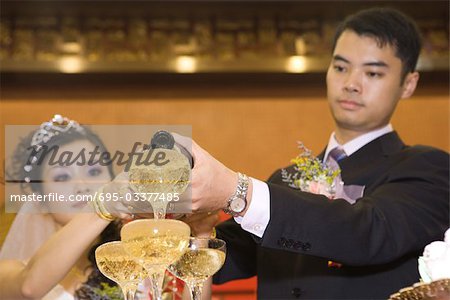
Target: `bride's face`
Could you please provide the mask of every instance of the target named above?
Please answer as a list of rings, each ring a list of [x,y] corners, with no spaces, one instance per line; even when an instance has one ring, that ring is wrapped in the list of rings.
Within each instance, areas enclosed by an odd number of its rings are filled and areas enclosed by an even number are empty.
[[[99,164],[89,165],[88,163],[89,155],[95,148],[94,144],[87,140],[77,140],[59,147],[58,151],[54,161],[61,160],[67,161],[67,157],[70,152],[72,156],[70,160],[72,161],[78,156],[77,163],[61,166],[59,164],[49,165],[49,161],[43,166],[42,175],[43,182],[42,189],[44,195],[48,195],[52,193],[56,194],[60,197],[64,197],[65,202],[48,202],[50,212],[55,211],[52,215],[58,224],[64,225],[68,222],[75,216],[74,212],[81,210],[90,201],[75,201],[81,199],[87,195],[92,195],[103,185],[112,179],[107,166],[103,166]],[[84,160],[79,154],[84,150]],[[63,212],[60,210],[64,206]]]

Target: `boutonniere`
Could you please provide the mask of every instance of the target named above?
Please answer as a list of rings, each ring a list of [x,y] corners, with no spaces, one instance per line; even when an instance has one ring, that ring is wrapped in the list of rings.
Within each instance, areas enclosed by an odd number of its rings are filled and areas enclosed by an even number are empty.
[[[294,164],[294,172],[290,172],[286,169],[282,169],[282,180],[287,183],[290,187],[311,193],[324,195],[331,199],[335,198],[336,192],[336,179],[340,173],[340,169],[334,169],[327,165],[318,158],[313,156],[311,150],[305,147],[302,142],[298,142],[298,148],[302,152],[290,161]]]

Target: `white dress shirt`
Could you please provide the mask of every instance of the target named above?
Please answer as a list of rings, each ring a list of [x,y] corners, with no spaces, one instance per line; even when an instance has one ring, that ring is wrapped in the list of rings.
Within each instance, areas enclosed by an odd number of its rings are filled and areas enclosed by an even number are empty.
[[[253,178],[250,178],[253,184],[252,197],[249,207],[244,217],[235,217],[236,222],[240,224],[243,229],[261,238],[270,220],[270,194],[268,185],[264,182]],[[347,156],[349,156],[370,142],[381,136],[393,131],[392,124],[385,125],[386,126],[364,134],[350,141],[343,145],[340,145],[336,140],[334,131],[331,135],[325,153],[323,161],[325,162],[331,150],[338,146],[340,146],[345,152]]]

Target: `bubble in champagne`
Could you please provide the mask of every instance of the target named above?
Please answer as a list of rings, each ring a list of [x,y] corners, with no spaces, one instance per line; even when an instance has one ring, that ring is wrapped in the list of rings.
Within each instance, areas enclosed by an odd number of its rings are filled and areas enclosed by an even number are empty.
[[[146,270],[132,258],[127,256],[119,255],[116,253],[104,254],[106,253],[100,253],[102,254],[97,254],[96,258],[99,269],[105,276],[114,281],[121,284],[128,284],[133,283],[137,285],[144,278],[148,277]]]
[[[148,266],[157,266],[161,265],[165,267],[179,258],[185,250],[188,244],[188,238],[184,235],[178,235],[173,233],[169,235],[141,236],[123,241],[124,246],[129,253],[134,257],[138,258],[142,263]]]
[[[186,251],[180,259],[175,263],[169,266],[169,270],[176,276],[191,285],[196,283],[205,281],[209,277],[215,274],[222,266],[225,260],[225,252],[216,249],[206,248],[204,249],[191,250]]]

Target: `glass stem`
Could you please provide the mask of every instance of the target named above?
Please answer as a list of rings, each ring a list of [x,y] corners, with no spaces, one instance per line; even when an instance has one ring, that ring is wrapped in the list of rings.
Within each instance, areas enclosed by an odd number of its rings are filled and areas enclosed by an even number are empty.
[[[164,276],[164,271],[162,272],[154,272],[151,276],[151,282],[153,295],[152,299],[157,300],[162,300],[162,288]]]
[[[135,287],[123,286],[123,287],[121,286],[122,291],[124,295],[124,299],[127,300],[134,300],[135,298],[136,289]]]
[[[155,219],[165,219],[166,215],[166,203],[164,202],[162,203],[153,204],[154,216]]]
[[[198,284],[194,284],[191,286],[190,287],[192,298],[192,300],[201,300],[202,293],[202,289],[203,285],[200,283]]]

